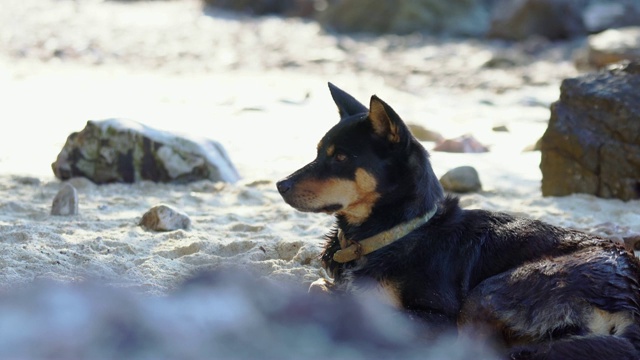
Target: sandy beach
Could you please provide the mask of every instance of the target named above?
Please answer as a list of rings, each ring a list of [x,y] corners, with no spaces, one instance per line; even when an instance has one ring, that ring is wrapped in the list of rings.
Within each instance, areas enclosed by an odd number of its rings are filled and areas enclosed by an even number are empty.
[[[365,102],[375,93],[393,106],[406,122],[421,125],[450,137],[471,133],[492,150],[482,154],[458,154],[431,152],[433,167],[439,176],[455,166],[472,165],[479,171],[484,191],[461,196],[464,207],[503,211],[618,238],[640,232],[640,202],[601,199],[586,195],[543,199],[540,190],[539,152],[522,152],[542,135],[549,117],[549,104],[557,99],[561,79],[579,74],[572,64],[572,51],[581,45],[577,42],[512,45],[469,39],[444,39],[419,36],[377,38],[328,34],[312,21],[268,17],[259,19],[206,11],[194,0],[167,2],[132,2],[5,0],[0,18],[0,116],[3,126],[0,136],[0,288],[5,293],[41,278],[70,283],[89,279],[149,294],[165,295],[195,272],[238,265],[261,276],[305,289],[312,280],[325,276],[317,257],[332,220],[328,215],[295,212],[281,200],[274,183],[314,158],[316,143],[338,118],[325,83],[331,81]],[[159,129],[209,137],[222,143],[243,179],[234,185],[201,181],[183,186],[151,183],[97,185],[79,178],[68,181],[78,190],[80,215],[71,217],[50,216],[51,202],[63,183],[54,177],[50,167],[69,134],[82,129],[88,119],[129,118]],[[143,213],[160,202],[171,205],[189,214],[193,225],[188,231],[152,232],[137,226]],[[514,65],[497,69],[486,65],[490,59],[513,59]],[[509,132],[492,132],[495,125],[506,125]],[[424,142],[429,151],[435,144]]]

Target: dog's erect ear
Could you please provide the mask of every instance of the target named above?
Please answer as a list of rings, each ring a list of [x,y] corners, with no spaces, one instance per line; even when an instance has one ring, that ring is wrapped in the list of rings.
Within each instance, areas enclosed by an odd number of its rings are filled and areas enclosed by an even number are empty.
[[[367,113],[368,109],[363,104],[358,101],[352,96],[329,82],[328,84],[332,97],[338,108],[339,113],[341,119],[354,115]]]
[[[375,133],[380,136],[387,139],[390,143],[399,143],[407,141],[410,135],[410,132],[404,123],[394,110],[387,104],[375,95],[373,95],[370,100],[369,119],[371,122]]]

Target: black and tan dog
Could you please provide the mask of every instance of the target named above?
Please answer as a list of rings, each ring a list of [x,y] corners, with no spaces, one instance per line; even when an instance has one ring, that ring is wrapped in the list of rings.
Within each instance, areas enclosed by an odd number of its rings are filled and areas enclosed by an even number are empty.
[[[316,159],[277,184],[278,190],[288,204],[301,211],[336,214],[336,227],[329,235],[322,257],[323,266],[334,279],[333,283],[320,280],[309,289],[333,292],[377,292],[414,318],[424,320],[433,334],[456,329],[462,335],[494,344],[511,359],[640,359],[640,299],[639,284],[640,262],[622,247],[607,240],[577,231],[560,228],[538,221],[480,210],[463,210],[458,204],[457,198],[445,196],[428,160],[428,154],[393,109],[377,97],[372,95],[369,109],[341,89],[329,84],[332,96],[339,109],[340,121],[318,143]]]

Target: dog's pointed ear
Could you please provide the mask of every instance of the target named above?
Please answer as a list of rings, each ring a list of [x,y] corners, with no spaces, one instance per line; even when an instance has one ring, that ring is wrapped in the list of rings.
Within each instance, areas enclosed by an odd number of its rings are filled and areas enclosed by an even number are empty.
[[[387,104],[375,95],[372,95],[370,102],[370,107],[368,117],[372,125],[374,133],[379,136],[385,138],[392,143],[403,143],[408,141],[410,136],[410,131],[394,110]]]
[[[336,86],[329,82],[328,84],[332,97],[338,108],[339,113],[341,119],[354,115],[367,113],[368,109],[361,103],[352,96]]]

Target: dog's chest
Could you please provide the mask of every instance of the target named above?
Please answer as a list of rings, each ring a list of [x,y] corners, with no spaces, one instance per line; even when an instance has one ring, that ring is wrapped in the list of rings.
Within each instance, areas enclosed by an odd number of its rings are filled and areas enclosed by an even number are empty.
[[[391,279],[387,278],[376,280],[358,277],[355,273],[360,266],[355,268],[346,270],[343,274],[339,287],[342,287],[347,292],[368,298],[372,298],[399,309],[403,308],[400,288],[399,284]]]

